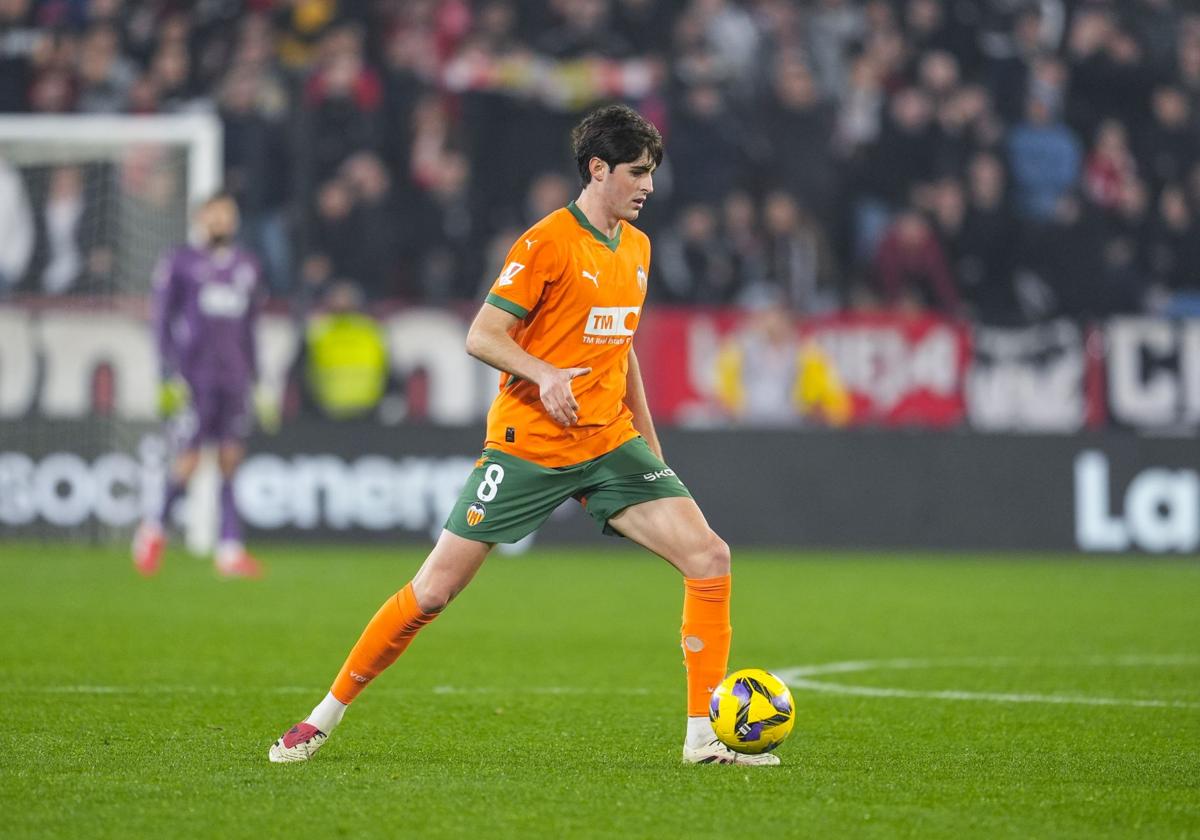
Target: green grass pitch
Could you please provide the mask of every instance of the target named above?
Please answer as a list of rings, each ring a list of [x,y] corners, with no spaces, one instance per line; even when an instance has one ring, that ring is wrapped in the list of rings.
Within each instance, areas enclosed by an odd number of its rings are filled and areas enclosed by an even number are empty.
[[[271,569],[265,581],[220,583],[205,564],[173,551],[159,579],[136,578],[123,551],[69,545],[0,545],[0,834],[9,837],[841,837],[1200,837],[1200,566],[1190,561],[735,552],[733,667],[756,666],[793,673],[799,720],[777,768],[681,767],[683,676],[678,641],[682,585],[669,567],[635,550],[539,549],[523,557],[493,557],[470,588],[359,701],[319,756],[307,765],[273,766],[266,761],[268,743],[318,701],[367,618],[417,568],[422,550],[273,546],[259,552]],[[817,671],[797,667],[859,662]]]

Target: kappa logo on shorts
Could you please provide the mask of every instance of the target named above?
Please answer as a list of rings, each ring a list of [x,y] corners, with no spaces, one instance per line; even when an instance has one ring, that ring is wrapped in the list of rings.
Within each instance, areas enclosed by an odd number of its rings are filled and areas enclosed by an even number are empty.
[[[651,473],[643,474],[643,480],[652,482],[662,478],[675,477],[675,472],[669,467],[663,470],[657,470]]]
[[[466,513],[466,519],[468,526],[473,527],[484,520],[486,513],[486,506],[478,502],[474,502],[469,507]]]

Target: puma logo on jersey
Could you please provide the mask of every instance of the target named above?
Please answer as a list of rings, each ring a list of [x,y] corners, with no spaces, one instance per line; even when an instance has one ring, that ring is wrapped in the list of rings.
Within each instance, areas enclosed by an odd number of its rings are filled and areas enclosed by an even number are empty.
[[[599,271],[593,274],[586,271],[582,271],[583,277],[592,281],[594,285],[598,288],[598,279]]]
[[[514,261],[508,264],[504,269],[498,279],[496,284],[497,288],[500,288],[513,285],[513,277],[526,267],[522,264]]]
[[[640,307],[592,307],[589,313],[584,332],[584,342],[593,344],[602,343],[625,343],[625,339],[633,336],[638,322]]]

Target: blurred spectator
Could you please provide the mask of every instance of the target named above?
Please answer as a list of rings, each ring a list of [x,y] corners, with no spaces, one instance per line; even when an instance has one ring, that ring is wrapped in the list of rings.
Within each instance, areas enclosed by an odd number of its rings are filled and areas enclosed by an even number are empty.
[[[916,182],[926,182],[934,175],[936,149],[932,121],[933,112],[931,98],[919,88],[907,88],[894,95],[889,102],[888,117],[872,154],[867,175],[867,189],[893,206],[900,206],[908,201],[910,188]]]
[[[33,79],[33,60],[43,35],[34,25],[30,0],[0,0],[0,112],[22,112],[28,110],[28,92]]]
[[[410,249],[420,253],[414,292],[425,301],[443,302],[462,298],[474,292],[474,282],[480,271],[478,252],[483,241],[475,221],[470,199],[470,161],[461,152],[449,151],[442,154],[440,163],[433,172],[435,180],[418,198],[409,217],[411,232]]]
[[[149,79],[155,90],[162,110],[170,112],[187,110],[196,106],[195,100],[199,92],[193,84],[191,61],[186,44],[178,42],[162,44],[155,53],[149,68]]]
[[[8,293],[23,279],[33,251],[35,234],[33,216],[25,186],[18,171],[0,157],[0,229],[5,233],[0,239],[0,295]]]
[[[715,203],[744,179],[744,152],[743,139],[739,134],[740,121],[730,111],[721,90],[714,84],[695,84],[680,93],[681,107],[672,119],[672,128],[666,145],[675,178],[674,199],[683,204],[698,202]]]
[[[954,89],[939,106],[936,113],[935,156],[937,163],[935,168],[939,175],[956,175],[965,172],[968,162],[977,150],[994,147],[1002,139],[1003,129],[991,110],[988,95],[981,87],[964,85]]]
[[[307,254],[301,273],[307,286],[319,293],[334,276],[359,278],[359,290],[371,300],[401,295],[398,283],[404,226],[391,189],[391,178],[379,157],[371,152],[360,152],[345,162],[337,175],[322,184],[317,192],[316,212],[312,224],[312,251]]]
[[[628,100],[654,120],[668,138],[666,163],[656,177],[659,192],[638,224],[651,232],[674,225],[655,245],[666,296],[682,302],[740,300],[746,289],[774,291],[804,310],[849,303],[828,251],[857,273],[873,270],[884,231],[897,232],[895,214],[908,207],[930,212],[958,290],[979,317],[990,320],[1140,309],[1148,283],[1163,289],[1183,248],[1181,218],[1200,205],[1197,105],[1200,101],[1200,24],[1191,5],[1165,1],[937,0],[559,0],[546,4],[506,0],[424,0],[348,3],[331,0],[177,3],[0,1],[0,111],[142,113],[218,108],[225,127],[227,181],[243,205],[249,242],[262,255],[276,294],[308,295],[340,276],[353,276],[371,298],[383,295],[433,302],[474,294],[494,235],[543,216],[575,188],[562,135],[583,109],[605,100]],[[21,283],[27,288],[90,288],[104,277],[140,272],[129,247],[93,250],[79,235],[75,254],[65,234],[80,205],[66,174],[52,190],[49,175],[23,170],[40,236]],[[170,167],[158,164],[131,201],[132,219],[149,221],[172,190]],[[1057,233],[1089,277],[1048,251]],[[917,296],[944,306],[938,284]],[[85,190],[81,231],[97,199]],[[770,226],[794,215],[801,233]],[[708,228],[720,242],[710,248],[694,236]],[[769,192],[791,195],[768,198],[760,226],[757,203]]]
[[[957,65],[958,59],[956,52],[966,49],[966,44],[956,43],[955,33],[947,14],[947,9],[940,0],[907,0],[902,5],[902,26],[914,51],[929,54],[943,53],[954,57]]]
[[[1177,82],[1190,98],[1194,111],[1200,99],[1200,32],[1194,22],[1190,25],[1180,27],[1177,48]]]
[[[1106,269],[1102,246],[1107,234],[1106,225],[1099,211],[1091,208],[1076,195],[1069,193],[1060,198],[1047,225],[1032,232],[1026,258],[1037,279],[1027,278],[1019,290],[1022,308],[1032,317],[1045,317],[1058,314],[1106,315],[1110,311],[1103,281]]]
[[[1015,15],[1007,41],[998,34],[990,40],[985,51],[985,78],[994,98],[997,111],[1008,122],[1018,122],[1022,117],[1030,85],[1030,77],[1035,59],[1044,54],[1048,44],[1044,43],[1042,11],[1037,4],[1028,4]]]
[[[281,33],[278,55],[285,66],[295,69],[307,67],[313,59],[320,40],[338,20],[339,4],[336,0],[288,0],[277,5],[276,17]]]
[[[270,90],[261,72],[251,64],[245,64],[233,69],[225,80],[221,90],[220,110],[224,131],[225,188],[235,196],[242,213],[242,238],[253,251],[260,255],[271,290],[277,294],[285,293],[292,285],[292,258],[287,226],[286,204],[291,195],[292,168],[291,151],[286,128],[275,104],[260,100],[260,93]]]
[[[861,41],[865,28],[865,19],[860,7],[851,0],[818,0],[808,22],[808,49],[811,54],[816,78],[825,95],[841,99],[846,96],[849,85],[850,47]]]
[[[776,63],[773,82],[773,94],[766,111],[766,125],[772,153],[767,165],[771,184],[786,187],[804,204],[821,216],[827,215],[834,207],[837,185],[832,149],[832,141],[836,116],[833,104],[822,101],[813,79],[807,68],[796,56],[786,55]]]
[[[115,113],[124,110],[128,102],[129,93],[135,79],[135,74],[130,62],[119,53],[120,42],[116,30],[106,24],[97,24],[85,34],[80,45],[78,70],[79,82],[78,106],[81,111],[96,113]]]
[[[354,208],[354,194],[350,185],[342,178],[332,178],[321,185],[317,192],[314,217],[309,238],[310,252],[306,254],[302,271],[303,281],[310,292],[321,292],[334,276],[346,276],[355,259],[354,250],[356,245],[352,212]]]
[[[1154,189],[1158,190],[1168,183],[1182,181],[1200,151],[1197,147],[1198,127],[1191,104],[1180,88],[1172,85],[1160,85],[1154,89],[1152,96],[1152,118],[1143,128],[1138,148],[1138,159],[1142,162],[1145,174]]]
[[[552,6],[560,16],[560,23],[541,38],[538,44],[540,50],[555,58],[577,58],[587,56],[599,56],[618,58],[630,55],[634,48],[612,27],[610,16],[611,6],[609,0],[561,0]]]
[[[674,3],[657,0],[616,0],[614,28],[620,37],[629,42],[636,53],[665,53],[668,49],[673,16],[677,13]]]
[[[733,0],[692,0],[682,14],[696,17],[702,22],[708,43],[714,53],[717,63],[726,68],[729,74],[728,82],[735,95],[748,95],[754,92],[759,64],[761,60],[759,32],[747,10]]]
[[[1200,293],[1200,229],[1182,187],[1172,183],[1162,190],[1151,229],[1148,259],[1150,274],[1156,295],[1161,299],[1172,293]]]
[[[359,290],[351,281],[339,280],[331,285],[324,298],[322,308],[310,318],[306,328],[302,356],[306,401],[327,417],[338,421],[365,417],[378,407],[387,387],[389,371],[387,342],[379,324],[363,310],[363,299]]]
[[[918,88],[907,88],[896,94],[888,104],[888,117],[877,141],[863,154],[859,170],[854,225],[855,237],[854,256],[858,262],[869,262],[876,252],[883,233],[890,221],[893,209],[908,204],[913,186],[926,182],[933,176],[936,151],[935,137],[931,123],[932,107],[928,96]]]
[[[1104,244],[1105,252],[1110,258],[1110,267],[1119,267],[1124,274],[1120,285],[1128,290],[1120,293],[1115,309],[1127,311],[1137,310],[1146,284],[1147,254],[1150,227],[1152,222],[1150,196],[1145,183],[1132,176],[1124,185],[1116,205],[1108,216],[1110,232]],[[1115,245],[1121,249],[1120,260],[1115,259]]]
[[[845,95],[838,110],[836,133],[837,140],[836,147],[840,149],[843,157],[852,158],[863,148],[870,146],[878,137],[882,120],[884,97],[877,66],[868,55],[859,55],[852,63]]]
[[[798,391],[800,342],[785,306],[759,306],[757,313],[722,345],[717,358],[717,396],[738,422],[758,426],[780,426],[797,425],[800,420],[796,397]]]
[[[1146,92],[1151,76],[1143,61],[1142,48],[1134,37],[1121,26],[1114,9],[1100,4],[1082,6],[1074,15],[1068,41],[1067,53],[1070,63],[1072,109],[1077,115],[1074,119],[1077,129],[1089,137],[1105,116],[1115,116],[1129,125],[1145,116]]]
[[[792,314],[778,302],[763,301],[751,317],[722,343],[716,359],[716,393],[719,401],[738,423],[750,426],[777,427],[798,425],[807,419],[820,424],[843,425],[852,413],[850,400],[831,363],[815,345],[803,343],[792,322]]]
[[[401,215],[395,203],[389,174],[378,156],[370,152],[359,152],[346,161],[342,168],[342,177],[353,193],[354,207],[351,218],[353,227],[353,251],[348,262],[348,267],[358,279],[369,300],[397,296],[399,289],[396,281],[399,265],[399,252],[398,234],[403,225]]]
[[[958,315],[960,308],[960,298],[950,271],[947,257],[930,224],[918,211],[907,209],[899,214],[884,235],[874,262],[874,268],[879,292],[884,301],[890,305],[908,308],[932,308],[950,316]]]
[[[1136,0],[1127,4],[1129,24],[1142,49],[1148,64],[1157,76],[1166,76],[1172,68],[1176,35],[1179,30],[1179,11],[1174,0]]]
[[[763,299],[781,300],[798,313],[812,314],[825,312],[835,307],[838,301],[838,274],[832,248],[822,228],[811,214],[799,206],[791,194],[776,191],[768,195],[763,207],[763,226],[765,234],[762,287],[749,287],[743,294],[743,300],[753,303]]]
[[[352,153],[363,150],[377,150],[381,144],[381,110],[383,99],[382,83],[377,73],[367,65],[364,56],[361,30],[351,25],[344,25],[330,32],[322,42],[322,59],[305,85],[305,100],[310,112],[306,146],[312,157],[312,171],[317,180],[327,177]]]
[[[931,98],[935,106],[945,103],[955,91],[960,82],[960,75],[958,62],[952,54],[943,50],[932,50],[922,54],[918,60],[917,79],[919,85]]]
[[[1008,157],[1013,180],[1015,207],[1020,214],[1034,222],[1048,221],[1053,215],[1058,201],[1078,183],[1080,171],[1080,154],[1079,144],[1073,133],[1061,120],[1057,119],[1045,97],[1034,96],[1028,101],[1026,121],[1013,129],[1008,136]]]
[[[398,180],[398,190],[404,193],[408,188],[408,175],[412,159],[414,111],[436,68],[435,44],[421,36],[420,32],[402,28],[397,28],[388,34],[384,46],[383,82],[384,86],[384,104],[382,153],[389,168]],[[489,9],[498,9],[500,14],[514,14],[510,4],[499,2],[488,3],[478,17],[486,21]],[[498,26],[511,26],[511,22],[500,22]],[[464,114],[470,113],[464,103]]]
[[[660,281],[651,288],[668,301],[713,304],[727,304],[732,302],[737,292],[733,261],[725,238],[720,234],[718,213],[711,205],[698,203],[685,206],[675,226],[660,236],[656,251],[657,275]]]
[[[1101,123],[1096,135],[1095,143],[1086,160],[1083,171],[1083,187],[1085,196],[1096,205],[1105,209],[1115,209],[1121,202],[1123,196],[1136,173],[1136,164],[1129,149],[1127,133],[1124,125],[1115,119],[1106,119]]]
[[[1018,309],[1012,283],[1012,273],[1015,267],[1016,250],[1013,245],[1019,240],[1017,228],[1007,203],[1005,171],[1000,160],[990,153],[979,153],[970,162],[966,187],[966,207],[961,228],[950,247],[954,267],[962,295],[973,306],[976,317],[988,323],[1009,323],[1018,320]]]
[[[735,191],[726,197],[722,208],[723,226],[722,235],[728,247],[733,271],[733,285],[739,290],[757,287],[765,283],[766,261],[765,244],[756,206],[752,197],[744,191]]]

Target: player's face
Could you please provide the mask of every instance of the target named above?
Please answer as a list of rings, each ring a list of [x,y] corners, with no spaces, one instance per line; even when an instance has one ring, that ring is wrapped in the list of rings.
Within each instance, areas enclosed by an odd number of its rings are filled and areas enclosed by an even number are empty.
[[[619,164],[609,172],[603,183],[603,192],[606,204],[614,217],[631,222],[637,219],[645,202],[654,189],[652,175],[655,165],[647,151],[636,162]]]
[[[209,243],[215,245],[223,245],[231,241],[237,232],[239,224],[239,216],[237,206],[232,200],[223,199],[209,203],[201,212],[200,224]]]

